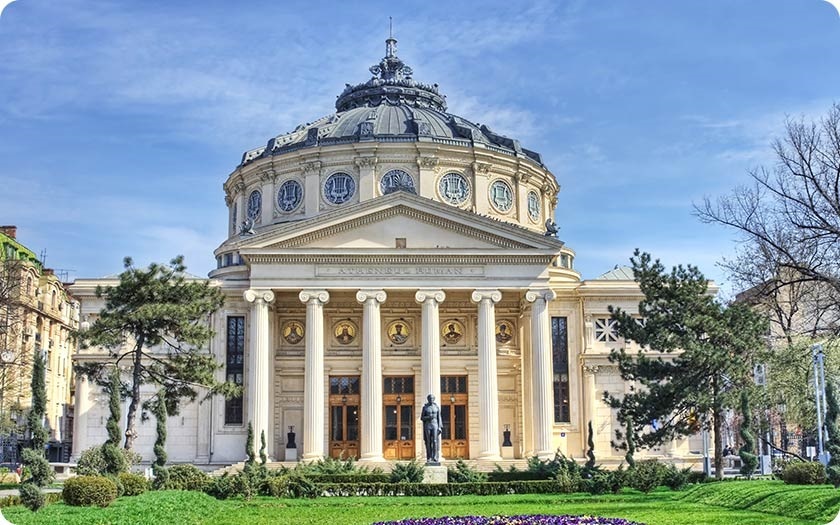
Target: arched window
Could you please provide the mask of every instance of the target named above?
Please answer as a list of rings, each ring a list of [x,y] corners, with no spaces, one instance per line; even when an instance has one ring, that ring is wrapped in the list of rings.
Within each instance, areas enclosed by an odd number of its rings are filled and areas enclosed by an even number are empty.
[[[25,291],[27,296],[31,294],[32,284],[32,280],[31,275],[27,277],[26,285],[26,289]]]

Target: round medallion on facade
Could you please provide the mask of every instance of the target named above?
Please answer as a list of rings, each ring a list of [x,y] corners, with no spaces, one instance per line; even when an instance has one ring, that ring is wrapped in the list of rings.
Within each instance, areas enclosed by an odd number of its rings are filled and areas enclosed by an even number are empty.
[[[503,213],[509,212],[513,206],[513,192],[509,184],[502,180],[495,180],[490,187],[490,200],[493,206],[499,211]]]
[[[298,208],[302,201],[303,191],[301,184],[297,180],[291,179],[284,182],[280,187],[277,194],[277,205],[279,210],[286,213],[291,212]]]
[[[401,345],[407,342],[411,332],[410,327],[404,320],[398,320],[390,323],[387,327],[387,334],[390,341],[396,345]]]
[[[438,183],[438,191],[442,199],[446,202],[452,205],[459,205],[466,201],[470,195],[471,190],[468,180],[460,173],[451,172],[442,176]]]
[[[463,338],[464,332],[465,332],[463,324],[459,321],[454,319],[443,321],[441,328],[441,336],[446,345],[457,345]]]
[[[508,321],[501,321],[497,323],[495,336],[497,343],[502,344],[507,344],[512,342],[514,333],[512,324]]]
[[[355,181],[351,175],[341,172],[337,172],[329,176],[326,180],[323,187],[323,195],[326,201],[335,205],[343,204],[351,199],[355,193],[356,187]]]
[[[383,196],[398,191],[406,191],[412,193],[416,193],[414,181],[412,177],[406,171],[395,169],[387,172],[380,180],[380,191]]]
[[[261,209],[261,193],[257,190],[253,190],[250,195],[248,201],[247,213],[249,218],[256,221],[260,217]]]
[[[534,222],[539,222],[541,213],[540,210],[540,201],[539,196],[536,191],[531,190],[528,194],[528,198],[527,201],[529,218]]]
[[[282,328],[282,336],[287,343],[291,345],[296,345],[302,342],[305,332],[304,326],[302,322],[294,320],[285,322]]]
[[[356,339],[357,331],[356,325],[351,320],[342,320],[335,324],[333,332],[336,340],[339,344],[346,345],[350,344]]]

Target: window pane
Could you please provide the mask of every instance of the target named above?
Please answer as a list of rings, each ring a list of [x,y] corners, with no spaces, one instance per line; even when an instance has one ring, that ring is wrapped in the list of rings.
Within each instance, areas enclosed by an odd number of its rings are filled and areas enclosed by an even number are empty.
[[[331,440],[336,441],[344,441],[343,424],[343,406],[333,406],[331,409]]]
[[[358,406],[348,405],[347,408],[347,441],[357,441],[359,438],[359,413]]]
[[[400,440],[409,440],[413,439],[413,431],[414,425],[413,410],[413,406],[401,406],[400,431]]]
[[[467,432],[466,411],[466,405],[455,405],[455,439],[466,439]]]
[[[451,439],[451,422],[450,420],[451,416],[450,405],[442,405],[441,408],[442,430],[442,439]]]
[[[232,316],[227,318],[226,359],[226,374],[227,380],[241,386],[244,384],[243,378],[244,374],[244,316]],[[243,424],[243,399],[241,395],[240,397],[225,400],[225,424]]]
[[[385,410],[385,440],[397,440],[397,405],[386,405]]]
[[[570,422],[569,393],[568,374],[569,376],[567,317],[551,317],[552,335],[552,351],[554,403],[554,422]]]

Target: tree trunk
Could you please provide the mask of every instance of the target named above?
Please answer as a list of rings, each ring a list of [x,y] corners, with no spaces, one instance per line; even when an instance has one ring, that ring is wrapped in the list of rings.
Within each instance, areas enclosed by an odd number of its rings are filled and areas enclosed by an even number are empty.
[[[140,400],[140,391],[142,376],[142,350],[144,343],[144,338],[141,337],[137,342],[134,351],[134,357],[132,377],[132,382],[131,401],[127,413],[127,418],[124,449],[132,451],[134,442],[137,436],[136,425],[136,415]]]

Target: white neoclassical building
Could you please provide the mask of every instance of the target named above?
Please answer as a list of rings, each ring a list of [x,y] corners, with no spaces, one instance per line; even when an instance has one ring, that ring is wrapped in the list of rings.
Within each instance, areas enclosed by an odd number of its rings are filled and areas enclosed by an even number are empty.
[[[583,281],[574,268],[575,253],[556,237],[555,217],[559,184],[538,155],[518,142],[449,112],[437,86],[413,81],[411,69],[396,56],[396,39],[386,40],[386,54],[365,83],[347,87],[337,99],[335,112],[269,140],[265,146],[248,151],[224,183],[229,237],[215,250],[218,268],[209,275],[227,295],[226,303],[213,320],[216,334],[210,349],[224,365],[218,376],[243,385],[243,397],[190,405],[169,421],[170,460],[220,464],[242,461],[247,424],[266,434],[269,454],[277,460],[312,460],[328,456],[380,461],[425,457],[419,413],[428,393],[434,394],[443,412],[442,452],[443,459],[468,458],[489,461],[551,455],[557,450],[576,458],[585,455],[587,423],[592,420],[599,462],[619,461],[623,454],[609,447],[617,423],[611,410],[600,401],[605,390],[623,393],[627,387],[607,358],[610,349],[625,344],[614,332],[607,309],[611,304],[634,309],[641,296],[627,269],[615,269],[594,280]],[[78,380],[75,453],[104,439],[107,408],[99,391]],[[92,296],[96,285],[115,281],[79,280],[71,290],[82,302],[82,315],[95,315],[102,305]],[[700,458],[699,443],[686,439],[652,452],[689,462]],[[139,451],[150,459],[155,426],[152,421],[140,427]],[[97,351],[83,351],[76,359],[97,359]]]

